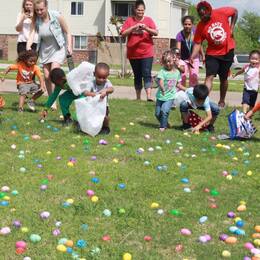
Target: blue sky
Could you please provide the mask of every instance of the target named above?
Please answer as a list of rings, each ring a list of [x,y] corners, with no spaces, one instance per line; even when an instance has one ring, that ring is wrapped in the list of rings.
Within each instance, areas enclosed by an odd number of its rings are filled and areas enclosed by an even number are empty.
[[[226,6],[231,6],[237,8],[239,12],[239,16],[241,16],[245,10],[250,11],[252,11],[256,13],[260,16],[260,0],[219,0],[206,0],[215,8]],[[196,4],[201,1],[197,0],[187,0],[187,2],[192,2],[190,3]]]

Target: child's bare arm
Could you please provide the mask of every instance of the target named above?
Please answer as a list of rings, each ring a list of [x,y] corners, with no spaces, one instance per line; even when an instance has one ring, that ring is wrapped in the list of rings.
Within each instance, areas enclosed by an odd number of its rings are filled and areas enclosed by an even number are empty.
[[[179,81],[177,84],[177,88],[181,90],[185,91],[186,89]]]
[[[89,91],[85,91],[84,90],[83,95],[87,97],[87,96],[94,97],[96,96],[96,93],[94,92]]]
[[[164,95],[165,90],[164,86],[164,82],[163,79],[159,79],[159,86],[163,95]]]
[[[194,127],[192,131],[194,132],[198,132],[203,126],[204,125],[211,121],[212,119],[212,114],[211,110],[207,111],[206,112],[206,117],[195,127]]]
[[[102,99],[109,94],[113,93],[114,90],[113,87],[110,87],[103,89],[98,93],[100,94],[100,98]]]
[[[5,76],[10,72],[11,68],[10,66],[6,68],[2,73],[1,81],[4,81],[5,80]]]
[[[244,68],[243,68],[239,70],[234,74],[231,76],[234,78],[239,75],[243,74],[244,72]]]

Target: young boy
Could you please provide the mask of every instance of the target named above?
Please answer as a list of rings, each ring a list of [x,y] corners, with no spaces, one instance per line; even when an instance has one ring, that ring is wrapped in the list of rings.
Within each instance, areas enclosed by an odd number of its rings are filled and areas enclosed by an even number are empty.
[[[206,112],[206,116],[197,126],[192,129],[193,132],[199,132],[199,131],[205,124],[209,123],[208,127],[207,125],[207,130],[210,132],[214,132],[214,123],[219,113],[219,107],[214,103],[210,101],[208,95],[209,95],[209,91],[206,85],[202,84],[197,85],[193,87],[195,88],[188,88],[186,91],[187,96],[187,100],[181,102],[180,106],[180,110],[183,122],[183,129],[186,130],[191,128],[191,126],[188,122],[189,110],[192,109],[198,109],[203,110]]]
[[[63,94],[59,96],[59,101],[62,112],[64,119],[63,125],[68,125],[72,123],[71,115],[69,111],[69,108],[72,102],[76,99],[80,97],[73,94],[73,93],[67,82],[66,76],[64,71],[60,68],[56,68],[50,71],[50,78],[53,83],[55,84],[55,88],[53,92],[49,97],[45,105],[46,108],[51,108],[51,107],[57,98],[61,90],[66,90]],[[42,112],[42,116],[45,117],[47,116],[47,111],[46,109]]]
[[[110,69],[108,65],[105,63],[98,63],[95,68],[94,74],[95,78],[90,84],[89,86],[89,90],[84,92],[84,96],[89,96],[93,97],[97,95],[100,95],[101,100],[110,94],[113,93],[114,89],[113,90],[112,84],[108,79]],[[107,104],[107,108],[106,115],[104,119],[102,129],[100,133],[103,134],[108,134],[110,133],[109,122],[109,113],[108,102]]]

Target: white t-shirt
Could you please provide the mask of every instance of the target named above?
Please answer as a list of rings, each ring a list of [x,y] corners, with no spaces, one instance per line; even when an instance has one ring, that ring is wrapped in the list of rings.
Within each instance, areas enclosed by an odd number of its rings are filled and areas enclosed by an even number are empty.
[[[30,31],[30,27],[32,22],[32,20],[28,18],[26,18],[23,22],[23,29],[20,33],[19,31],[18,38],[18,40],[16,41],[21,42],[27,42],[29,38]],[[22,13],[19,13],[17,19],[16,26],[18,25],[20,20],[21,20]],[[38,42],[38,36],[36,32],[35,33],[35,34],[33,42],[36,43]]]
[[[245,87],[247,90],[256,91],[256,92],[258,91],[259,83],[260,71],[260,67],[251,67],[250,65],[246,65],[244,68],[245,73],[244,74],[244,83]]]

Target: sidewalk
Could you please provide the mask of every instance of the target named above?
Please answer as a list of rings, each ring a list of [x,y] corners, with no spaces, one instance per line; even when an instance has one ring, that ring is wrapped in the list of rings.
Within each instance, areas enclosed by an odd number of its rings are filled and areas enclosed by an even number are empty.
[[[111,98],[120,99],[126,99],[133,100],[137,97],[135,95],[135,91],[134,87],[122,86],[114,86],[115,90],[113,94],[112,93]],[[241,104],[242,96],[242,92],[228,92],[227,94],[226,101],[227,105],[232,106],[240,106]],[[0,83],[0,93],[17,93],[17,89],[16,87],[15,80],[5,80],[4,82]],[[211,99],[217,103],[219,99],[219,91],[212,91],[210,95]],[[143,90],[142,93],[142,100],[146,100],[145,92]],[[155,97],[156,89],[152,89],[152,95],[154,99]]]

